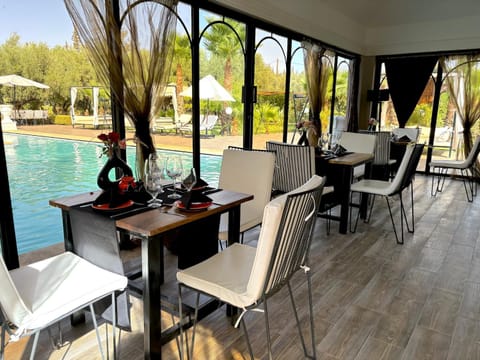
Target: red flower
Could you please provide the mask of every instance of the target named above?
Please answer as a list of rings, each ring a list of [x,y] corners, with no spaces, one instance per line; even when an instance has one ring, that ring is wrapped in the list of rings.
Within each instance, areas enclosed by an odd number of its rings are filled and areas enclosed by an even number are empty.
[[[98,135],[98,139],[105,142],[106,141],[108,141],[108,135],[101,133],[103,134]]]
[[[120,140],[120,137],[119,133],[115,132],[111,132],[107,134],[102,133],[98,135],[97,138],[103,142],[103,145],[102,154],[106,155],[110,157],[114,155],[112,154],[118,149],[125,149],[126,145],[125,140]]]

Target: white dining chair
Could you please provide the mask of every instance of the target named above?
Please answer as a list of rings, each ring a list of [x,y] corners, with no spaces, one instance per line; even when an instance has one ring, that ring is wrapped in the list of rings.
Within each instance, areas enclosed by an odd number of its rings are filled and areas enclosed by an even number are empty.
[[[273,141],[266,141],[266,150],[275,152],[276,156],[274,174],[272,188],[275,195],[289,192],[299,187],[311,178],[315,173],[315,150],[313,146],[306,146]]]
[[[477,160],[477,158],[480,152],[480,136],[477,136],[470,152],[465,160],[433,160],[429,164],[433,171],[431,192],[432,196],[436,196],[437,193],[443,191],[444,184],[446,176],[449,170],[457,170],[461,173],[467,199],[468,202],[472,202],[477,193],[477,183],[474,177],[474,166]],[[436,175],[435,171],[439,171]]]
[[[264,151],[241,151],[234,149],[224,149],[218,184],[219,188],[253,195],[254,199],[241,205],[240,226],[240,231],[243,238],[243,233],[252,228],[261,224],[265,205],[270,202],[275,161],[275,153]],[[220,219],[219,234],[220,241],[226,241],[228,237],[228,214],[222,214]]]
[[[366,194],[372,197],[370,204],[370,209],[365,219],[365,223],[369,222],[372,213],[375,197],[380,196],[384,197],[386,200],[397,244],[404,244],[404,221],[409,232],[413,233],[414,229],[414,221],[413,178],[425,144],[416,144],[412,142],[407,145],[404,157],[394,178],[392,181],[385,180],[363,179],[351,185],[351,194],[357,192],[362,194]],[[401,238],[398,236],[389,199],[398,194],[400,201],[400,210]],[[402,193],[408,187],[410,187],[411,215],[411,229],[408,222],[405,209]],[[359,217],[360,211],[358,211],[354,227],[351,231],[355,233]],[[350,206],[350,220],[352,219]]]
[[[0,353],[2,360],[4,355],[6,331],[9,335],[9,342],[17,340],[26,336],[35,335],[29,359],[34,359],[40,331],[68,316],[86,307],[90,309],[100,351],[103,360],[104,353],[94,311],[93,304],[104,297],[111,296],[112,302],[113,336],[113,352],[116,359],[115,321],[116,317],[115,298],[115,292],[123,290],[127,285],[127,277],[103,269],[89,262],[70,252],[66,252],[56,256],[8,271],[3,259],[0,255],[0,282],[2,286],[0,293],[0,301],[2,325]]]
[[[194,289],[197,293],[195,314],[191,344],[184,346],[183,330],[181,334],[181,359],[186,349],[188,359],[192,357],[196,331],[199,296],[201,292],[242,310],[234,326],[242,324],[250,355],[253,360],[253,351],[248,336],[244,315],[251,311],[263,311],[265,315],[267,345],[270,360],[272,355],[267,299],[277,293],[283,286],[287,285],[305,356],[315,358],[315,344],[309,257],[309,251],[325,178],[314,175],[307,183],[292,192],[279,196],[268,203],[264,210],[263,223],[256,248],[242,244],[235,244],[201,263],[177,272],[179,292],[179,312],[182,313],[182,288]],[[299,319],[290,282],[291,278],[299,270],[307,275],[307,295],[310,317],[310,336],[312,353],[308,355]],[[263,304],[263,309],[258,308]]]
[[[391,149],[392,133],[388,131],[378,131],[372,132],[363,130],[365,131],[360,131],[360,133],[370,134],[376,136],[375,146],[374,153],[374,158],[372,164],[372,178],[377,178],[383,180],[389,179],[391,172],[391,168],[398,160],[390,158]]]
[[[337,142],[337,143],[343,147],[349,152],[365,153],[370,154],[374,154],[376,139],[375,135],[359,133],[349,132],[343,132]],[[353,180],[359,179],[365,175],[365,165],[355,166],[353,173]]]

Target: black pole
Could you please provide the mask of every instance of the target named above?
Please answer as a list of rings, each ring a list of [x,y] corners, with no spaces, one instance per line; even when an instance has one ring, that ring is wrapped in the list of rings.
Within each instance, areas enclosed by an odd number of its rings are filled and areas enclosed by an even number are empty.
[[[198,5],[192,5],[191,15],[192,17],[192,68],[192,134],[193,160],[193,165],[196,170],[199,177],[201,176],[200,153],[200,102],[199,97],[200,65],[199,67],[200,59],[200,55],[199,50],[200,46],[199,31],[200,24],[199,19],[199,9]]]
[[[119,2],[114,0],[106,0],[106,7],[107,19],[113,19],[113,22],[107,21],[106,24],[107,39],[109,52],[110,70],[110,83],[111,101],[112,123],[113,131],[118,132],[121,139],[124,139],[126,135],[125,130],[125,119],[123,107],[124,99],[124,95],[123,84],[118,84],[114,81],[115,73],[122,74],[123,70],[121,42],[121,36],[120,31],[121,27],[120,20],[120,15]],[[120,154],[122,159],[126,161],[126,150],[122,149]],[[113,23],[113,27],[109,26]]]
[[[0,245],[1,243],[1,252],[6,265],[9,270],[20,267],[19,266],[18,252],[14,227],[13,213],[11,204],[11,200],[5,152],[3,133],[0,121],[0,169],[4,169],[0,173],[0,182],[2,186],[0,201],[0,205],[2,209],[2,216],[0,220],[1,232]]]
[[[254,115],[253,107],[256,100],[256,94],[254,88],[254,71],[255,67],[254,63],[255,45],[255,29],[253,25],[247,22],[246,29],[246,54],[247,54],[245,63],[244,84],[243,98],[244,104],[244,121],[243,144],[243,148],[251,149],[253,145],[253,113]]]

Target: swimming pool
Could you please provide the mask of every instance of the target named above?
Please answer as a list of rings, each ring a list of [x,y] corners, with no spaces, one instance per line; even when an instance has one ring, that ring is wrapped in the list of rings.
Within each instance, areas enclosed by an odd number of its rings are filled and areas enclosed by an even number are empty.
[[[97,189],[96,178],[105,161],[104,157],[99,157],[101,150],[100,144],[91,142],[67,140],[36,136],[9,134],[9,140],[5,146],[5,150],[11,195],[15,230],[19,255],[64,241],[60,210],[49,206],[49,200]],[[221,156],[201,154],[202,177],[212,186],[217,186],[221,160]],[[135,149],[130,146],[127,150],[127,160],[129,164],[134,164],[135,158]],[[184,157],[184,167],[191,167],[191,153],[177,152]],[[172,153],[172,151],[160,150],[165,153]]]

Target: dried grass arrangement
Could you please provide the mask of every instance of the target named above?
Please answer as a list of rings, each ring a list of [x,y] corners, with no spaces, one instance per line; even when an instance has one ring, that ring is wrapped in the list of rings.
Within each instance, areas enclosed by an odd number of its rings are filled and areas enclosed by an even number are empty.
[[[87,50],[98,77],[103,82],[110,85],[111,92],[125,112],[134,123],[137,142],[137,174],[143,174],[144,160],[156,149],[150,133],[150,122],[153,109],[158,108],[162,100],[162,92],[169,74],[174,50],[177,0],[146,1],[114,0],[64,0],[68,12],[83,45]]]

